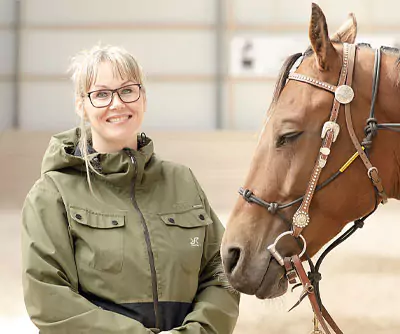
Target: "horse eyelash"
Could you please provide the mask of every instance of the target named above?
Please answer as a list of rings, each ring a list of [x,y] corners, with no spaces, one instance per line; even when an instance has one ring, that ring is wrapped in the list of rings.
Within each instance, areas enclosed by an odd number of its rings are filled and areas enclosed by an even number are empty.
[[[289,143],[293,142],[300,137],[300,135],[304,132],[292,132],[294,133],[289,133],[281,136],[279,137],[276,143],[276,147],[278,148],[283,146]]]

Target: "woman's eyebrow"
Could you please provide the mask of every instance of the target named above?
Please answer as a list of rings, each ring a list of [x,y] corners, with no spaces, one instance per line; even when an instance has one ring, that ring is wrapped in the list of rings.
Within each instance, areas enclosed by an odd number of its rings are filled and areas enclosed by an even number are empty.
[[[94,87],[104,88],[108,89],[111,89],[109,86],[105,85],[95,84]],[[129,81],[126,81],[119,86],[121,87],[129,83],[129,82],[133,82],[131,80],[127,80]]]

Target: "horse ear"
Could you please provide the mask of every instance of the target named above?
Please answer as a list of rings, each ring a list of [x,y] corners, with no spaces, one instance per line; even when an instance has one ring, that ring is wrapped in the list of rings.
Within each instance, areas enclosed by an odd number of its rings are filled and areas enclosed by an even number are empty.
[[[316,55],[317,61],[318,66],[320,70],[324,71],[329,69],[329,59],[334,53],[335,55],[335,50],[332,44],[328,34],[328,30],[327,26],[326,19],[320,7],[316,4],[312,2],[312,11],[310,23],[309,28],[309,38],[313,49]]]
[[[355,41],[357,33],[357,22],[354,14],[350,13],[347,20],[345,21],[335,34],[331,36],[331,40],[334,42],[339,42],[353,44]]]

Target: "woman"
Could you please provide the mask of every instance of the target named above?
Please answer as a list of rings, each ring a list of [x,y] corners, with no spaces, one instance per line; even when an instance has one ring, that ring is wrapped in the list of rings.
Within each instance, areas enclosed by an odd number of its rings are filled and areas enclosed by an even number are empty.
[[[223,228],[190,169],[184,166],[162,160],[154,154],[152,141],[139,132],[146,109],[146,93],[140,68],[129,53],[117,47],[97,47],[74,58],[72,68],[77,112],[81,118],[80,127],[57,135],[52,138],[43,160],[41,177],[35,184],[27,196],[23,210],[22,250],[23,254],[23,283],[26,307],[32,320],[42,333],[157,333],[161,331],[173,333],[231,333],[237,320],[239,296],[228,289],[223,277],[219,249]]]

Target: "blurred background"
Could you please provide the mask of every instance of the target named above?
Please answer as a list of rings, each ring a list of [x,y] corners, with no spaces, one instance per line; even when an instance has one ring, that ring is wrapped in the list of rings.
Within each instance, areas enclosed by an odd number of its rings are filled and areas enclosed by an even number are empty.
[[[25,195],[40,174],[40,162],[51,135],[77,125],[78,119],[74,112],[73,89],[66,71],[73,55],[98,43],[122,46],[131,51],[141,64],[146,75],[148,108],[143,129],[155,142],[156,151],[165,158],[186,164],[192,168],[206,191],[214,208],[225,223],[237,197],[237,189],[243,183],[271,97],[277,74],[284,59],[292,53],[304,51],[308,44],[308,25],[312,1],[223,0],[0,0],[0,325],[0,333],[37,333],[24,308],[20,275],[20,211]],[[400,248],[395,237],[400,230],[398,222],[400,207],[396,202],[390,202],[387,206],[380,208],[365,227],[330,256],[323,267],[322,296],[327,307],[345,333],[400,333],[400,321],[396,311],[400,305],[400,292],[395,289],[400,277]],[[345,20],[349,12],[355,12],[358,23],[358,42],[368,42],[375,46],[383,45],[398,46],[400,42],[400,4],[394,0],[322,0],[317,2],[325,12],[330,32],[334,32]],[[286,313],[298,296],[297,292],[272,301],[259,301],[255,297],[243,296],[239,320],[235,333],[307,333],[311,331],[312,314],[307,301],[290,313]]]

